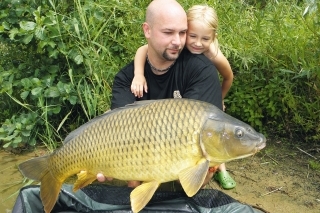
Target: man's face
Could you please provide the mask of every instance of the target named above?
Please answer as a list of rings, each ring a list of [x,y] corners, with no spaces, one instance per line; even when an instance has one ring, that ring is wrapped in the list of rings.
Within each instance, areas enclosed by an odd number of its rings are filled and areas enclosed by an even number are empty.
[[[161,17],[155,20],[153,24],[148,25],[148,33],[145,32],[146,37],[148,40],[148,44],[150,48],[149,50],[153,51],[159,57],[163,59],[168,61],[172,61],[177,59],[184,46],[186,41],[187,21],[186,16],[177,17],[173,17],[165,16],[166,17]]]

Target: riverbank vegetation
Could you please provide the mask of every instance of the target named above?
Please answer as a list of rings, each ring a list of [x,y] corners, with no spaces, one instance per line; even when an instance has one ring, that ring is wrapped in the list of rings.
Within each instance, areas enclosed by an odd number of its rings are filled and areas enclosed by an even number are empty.
[[[63,1],[53,0],[1,0],[0,5],[0,100],[2,108],[0,112],[0,143],[5,148],[26,148],[44,144],[51,150],[55,149],[69,132],[85,122],[109,109],[113,77],[122,67],[133,59],[136,49],[146,43],[140,26],[144,20],[145,9],[150,1],[86,0]],[[215,0],[180,0],[181,5],[186,9],[195,4],[207,4],[215,8],[219,17],[218,37],[222,50],[229,60],[235,75],[234,83],[225,101],[228,113],[248,123],[268,136],[299,140],[305,143],[316,144],[320,137],[320,24],[319,15],[320,0],[293,0],[277,1],[233,0],[229,1]]]

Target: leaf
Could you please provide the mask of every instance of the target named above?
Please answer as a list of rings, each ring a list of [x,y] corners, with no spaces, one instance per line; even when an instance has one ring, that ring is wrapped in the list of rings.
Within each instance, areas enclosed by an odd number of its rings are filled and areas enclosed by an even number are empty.
[[[18,144],[22,142],[22,137],[18,136],[20,137],[15,137],[13,141],[12,142],[13,148],[18,147]]]
[[[77,55],[74,59],[74,60],[76,63],[77,64],[81,64],[83,61],[83,56],[81,55]]]
[[[59,66],[55,65],[51,65],[48,70],[49,73],[54,74],[52,73],[57,73],[59,70]]]
[[[33,35],[34,34],[30,34],[25,36],[24,35],[23,42],[26,44],[30,43],[31,39],[32,41]]]
[[[15,137],[13,141],[14,144],[18,144],[22,142],[22,137],[18,136],[20,137]]]
[[[61,94],[65,93],[64,84],[64,82],[63,84],[60,80],[57,84],[57,87],[59,91]]]
[[[28,125],[24,128],[27,130],[32,130],[34,126],[33,123],[32,125]]]
[[[69,75],[71,80],[71,83],[74,84],[73,79],[73,70],[71,69],[69,69],[68,72]]]
[[[26,89],[30,88],[32,85],[32,83],[29,78],[23,78],[21,81],[21,85]]]
[[[61,96],[60,95],[60,93],[57,87],[51,87],[45,90],[45,97],[49,97],[53,98]]]
[[[77,96],[70,96],[69,101],[72,105],[75,105],[77,102]]]
[[[63,119],[60,123],[57,129],[58,132],[68,118],[69,116],[72,112],[71,110]],[[0,130],[0,132],[1,132],[1,131]]]
[[[4,143],[3,148],[8,148],[10,146],[11,142],[9,142],[5,144]]]
[[[30,92],[29,91],[25,91],[21,93],[20,96],[22,99],[23,100],[25,100],[28,96]]]
[[[59,51],[55,49],[51,50],[47,50],[49,51],[49,57],[52,58],[56,59],[59,53]]]
[[[15,40],[14,39],[17,34],[19,34],[19,30],[16,28],[14,28],[9,31],[9,36],[11,40]]]
[[[34,30],[36,26],[36,23],[28,21],[21,21],[20,23],[20,27],[24,30],[29,31]]]
[[[45,38],[45,32],[44,27],[37,27],[35,31],[35,34],[36,38],[41,39],[39,40],[44,40]]]
[[[53,26],[47,26],[48,36],[48,37],[53,38],[59,37],[60,35],[59,29]]]
[[[34,146],[36,145],[36,141],[35,138],[33,138],[29,140],[28,143],[29,145]]]
[[[31,92],[33,96],[37,96],[42,92],[43,88],[42,87],[39,87],[32,89]]]
[[[57,114],[61,111],[61,107],[59,106],[55,106],[57,107],[53,107],[51,111],[55,114]]]
[[[4,138],[1,139],[4,141],[10,141],[17,136],[15,135],[17,134],[12,134],[14,135],[10,135]]]
[[[72,92],[72,88],[70,84],[64,84],[63,86],[66,93],[70,94]]]
[[[303,13],[303,17],[306,16],[309,11],[309,6],[307,6],[304,11]]]
[[[3,29],[10,30],[10,24],[8,22],[4,21],[3,23],[2,21],[2,26],[5,28]]]
[[[22,132],[21,130],[21,134],[26,137],[29,137],[30,135],[30,131],[23,130]]]
[[[38,86],[41,85],[41,82],[39,78],[32,78],[32,80],[31,80],[33,84]]]
[[[17,122],[15,125],[16,126],[16,130],[15,131],[19,130],[19,133],[22,128],[22,124]]]

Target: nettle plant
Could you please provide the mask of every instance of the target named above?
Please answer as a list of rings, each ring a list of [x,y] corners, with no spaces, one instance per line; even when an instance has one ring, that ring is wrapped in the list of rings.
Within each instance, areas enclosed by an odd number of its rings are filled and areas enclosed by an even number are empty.
[[[7,113],[0,116],[4,122],[0,130],[0,141],[4,142],[4,146],[14,148],[27,145],[34,146],[36,141],[41,141],[53,150],[66,134],[89,119],[95,117],[108,109],[110,103],[111,83],[116,72],[133,58],[136,48],[144,42],[143,34],[138,29],[142,23],[143,15],[140,9],[141,3],[135,3],[133,7],[130,1],[80,1],[66,2],[49,0],[37,1],[28,0],[16,2],[4,0],[0,4],[0,42],[7,50],[5,60],[1,59],[0,88],[0,96],[3,101],[16,104],[16,110],[10,112],[11,118],[7,117]],[[29,123],[33,124],[31,129]]]
[[[292,138],[298,138],[303,141],[319,141],[320,133],[319,119],[320,101],[319,95],[320,79],[319,61],[320,30],[319,20],[317,15],[319,8],[319,1],[298,2],[286,1],[269,1],[262,5],[254,1],[242,1],[237,4],[233,1],[223,5],[222,1],[215,4],[220,19],[219,38],[221,48],[231,63],[235,76],[234,83],[225,101],[227,108],[227,112],[249,123],[261,131]]]

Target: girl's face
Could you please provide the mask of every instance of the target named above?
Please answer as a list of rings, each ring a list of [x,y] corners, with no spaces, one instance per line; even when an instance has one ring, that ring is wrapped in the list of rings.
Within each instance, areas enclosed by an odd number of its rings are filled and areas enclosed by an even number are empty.
[[[209,48],[214,39],[214,34],[213,30],[209,28],[203,23],[199,21],[195,20],[193,21],[188,21],[188,29],[187,33],[186,46],[191,53],[196,54],[200,54],[206,52]]]

